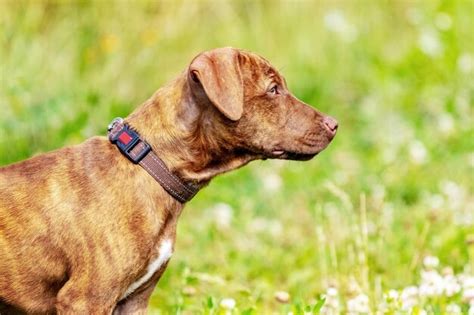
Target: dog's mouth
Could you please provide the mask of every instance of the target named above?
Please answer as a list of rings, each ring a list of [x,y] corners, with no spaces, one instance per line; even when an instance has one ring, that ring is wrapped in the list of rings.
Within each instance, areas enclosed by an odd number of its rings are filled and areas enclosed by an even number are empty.
[[[267,150],[266,158],[279,159],[292,160],[305,161],[310,160],[326,148],[331,142],[332,138],[323,139],[318,138],[314,139],[306,139],[298,141],[290,145],[278,144],[274,145],[271,149]]]
[[[311,159],[319,153],[320,151],[305,153],[307,152],[297,152],[291,151],[277,150],[273,150],[270,155],[269,158],[276,159],[295,160],[302,161],[306,161]]]
[[[280,143],[264,149],[260,151],[263,159],[276,159],[289,160],[306,161],[311,159],[317,155],[327,147],[331,140],[325,141],[316,141],[307,142],[300,141],[300,143],[295,143],[291,145],[285,145]]]

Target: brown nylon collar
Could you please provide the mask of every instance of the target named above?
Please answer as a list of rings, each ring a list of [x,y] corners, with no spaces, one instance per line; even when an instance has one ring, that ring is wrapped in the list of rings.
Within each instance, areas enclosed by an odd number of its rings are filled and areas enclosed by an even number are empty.
[[[183,182],[181,179],[170,171],[165,164],[152,150],[149,144],[141,138],[137,132],[125,123],[122,118],[115,118],[108,127],[108,134],[109,140],[119,148],[120,152],[128,158],[132,162],[141,166],[173,197],[180,202],[184,203],[192,199],[199,189],[197,186]]]

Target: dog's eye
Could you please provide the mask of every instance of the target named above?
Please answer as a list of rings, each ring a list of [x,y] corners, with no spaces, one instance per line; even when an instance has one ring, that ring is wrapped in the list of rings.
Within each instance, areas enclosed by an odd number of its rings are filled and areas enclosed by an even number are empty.
[[[278,88],[278,86],[277,85],[273,85],[269,90],[268,93],[275,95],[280,94]]]

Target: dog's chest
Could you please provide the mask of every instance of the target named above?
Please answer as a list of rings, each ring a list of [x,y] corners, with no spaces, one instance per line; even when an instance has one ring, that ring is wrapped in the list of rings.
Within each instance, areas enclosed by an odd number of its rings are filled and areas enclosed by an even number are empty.
[[[160,242],[158,251],[154,258],[151,259],[146,269],[146,273],[130,285],[125,292],[122,297],[122,299],[133,293],[136,290],[148,281],[167,261],[171,258],[173,250],[173,243],[172,239],[166,239]]]

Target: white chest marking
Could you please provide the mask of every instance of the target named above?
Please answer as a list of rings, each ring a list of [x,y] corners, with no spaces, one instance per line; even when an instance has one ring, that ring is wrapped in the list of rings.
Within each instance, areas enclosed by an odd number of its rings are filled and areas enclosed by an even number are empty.
[[[159,270],[161,266],[169,260],[172,254],[172,241],[168,239],[162,242],[159,249],[159,254],[157,258],[151,261],[147,268],[147,273],[129,286],[124,294],[121,299],[125,298],[132,293],[151,278],[155,272]]]

